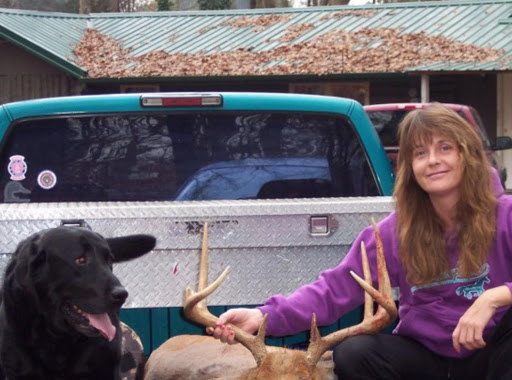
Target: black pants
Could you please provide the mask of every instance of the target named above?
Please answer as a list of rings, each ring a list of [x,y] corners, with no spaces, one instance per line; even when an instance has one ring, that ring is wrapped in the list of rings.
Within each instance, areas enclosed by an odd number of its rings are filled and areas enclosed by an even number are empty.
[[[432,380],[436,379],[475,380],[512,380],[512,307],[504,316],[487,342],[485,347],[475,352],[472,356],[462,359],[453,359],[440,356],[432,352],[419,343],[411,339],[397,335],[387,334],[367,335],[352,337],[338,345],[334,350],[335,372],[339,380]]]

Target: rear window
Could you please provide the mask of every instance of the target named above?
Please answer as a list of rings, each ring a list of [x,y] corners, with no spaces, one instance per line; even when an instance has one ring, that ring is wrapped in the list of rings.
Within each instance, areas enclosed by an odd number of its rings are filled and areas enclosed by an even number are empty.
[[[397,137],[399,124],[405,115],[411,111],[407,110],[389,110],[385,111],[366,111],[371,121],[379,135],[381,141],[384,147],[398,147],[399,143]],[[485,147],[489,147],[489,141],[484,131],[480,128],[476,128],[477,132],[480,136]],[[466,116],[462,110],[455,110],[461,117],[467,120]],[[477,113],[474,118],[479,120],[480,118]]]
[[[34,202],[137,201],[324,197],[380,195],[364,150],[348,120],[342,117],[322,114],[256,113],[217,113],[188,113],[143,115],[101,115],[24,120],[11,127],[0,158],[3,171],[0,180],[2,203]]]
[[[491,150],[491,143],[490,141],[482,120],[479,113],[472,107],[469,107],[469,110],[478,128],[477,127],[477,132],[478,132],[481,138],[483,143],[484,149],[489,150]]]
[[[391,111],[368,111],[367,113],[374,127],[379,135],[381,141],[384,146],[398,146],[398,141],[397,136],[398,126],[402,118],[410,111],[402,110],[395,110]]]

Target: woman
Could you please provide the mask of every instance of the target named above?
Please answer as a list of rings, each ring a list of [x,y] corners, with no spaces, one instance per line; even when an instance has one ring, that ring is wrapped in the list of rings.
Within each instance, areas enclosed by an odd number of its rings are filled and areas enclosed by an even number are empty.
[[[391,284],[400,289],[399,322],[393,333],[353,337],[341,343],[334,350],[335,373],[343,379],[512,379],[512,362],[508,356],[512,351],[512,312],[507,313],[512,300],[512,197],[505,196],[497,175],[487,162],[480,139],[471,127],[456,113],[437,103],[425,109],[411,111],[400,124],[400,151],[395,189],[396,211],[379,223]],[[362,273],[360,261],[360,242],[365,241],[371,264],[375,254],[375,241],[373,231],[370,226],[359,235],[348,254],[337,267],[323,272],[316,282],[303,286],[288,297],[277,295],[268,299],[262,307],[255,309],[232,309],[220,316],[217,327],[208,331],[223,342],[233,343],[234,334],[226,323],[235,324],[249,332],[257,331],[264,314],[268,314],[267,334],[281,336],[309,329],[312,312],[316,313],[320,325],[329,324],[362,303],[363,293],[348,272]]]

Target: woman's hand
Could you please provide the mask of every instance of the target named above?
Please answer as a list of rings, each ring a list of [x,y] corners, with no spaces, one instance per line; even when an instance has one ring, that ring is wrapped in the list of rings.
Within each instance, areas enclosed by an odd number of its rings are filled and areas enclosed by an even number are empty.
[[[512,304],[512,294],[507,286],[500,286],[486,291],[475,300],[475,301],[461,317],[452,335],[453,346],[456,352],[460,353],[462,346],[468,350],[473,350],[483,348],[486,344],[483,338],[483,333],[484,329],[499,307]]]
[[[234,325],[251,334],[258,330],[263,320],[263,315],[259,309],[250,309],[240,308],[238,309],[230,309],[221,315],[216,323],[216,328],[208,327],[206,330],[207,333],[220,340],[225,343],[232,344],[236,343],[235,340],[235,334],[231,327],[228,323]]]

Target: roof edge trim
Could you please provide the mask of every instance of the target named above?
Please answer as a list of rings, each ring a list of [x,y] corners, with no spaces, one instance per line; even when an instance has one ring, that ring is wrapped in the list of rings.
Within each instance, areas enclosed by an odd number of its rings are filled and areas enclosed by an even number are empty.
[[[87,71],[81,67],[71,63],[67,60],[60,57],[14,33],[1,26],[0,27],[0,38],[2,38],[25,50],[31,54],[41,59],[62,70],[76,78],[80,79],[87,76]]]

